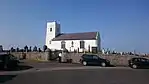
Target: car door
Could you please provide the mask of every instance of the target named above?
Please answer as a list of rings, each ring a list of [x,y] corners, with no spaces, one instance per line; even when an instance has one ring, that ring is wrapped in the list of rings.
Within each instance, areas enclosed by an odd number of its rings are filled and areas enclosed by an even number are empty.
[[[93,60],[94,64],[99,65],[100,64],[99,57],[95,55],[93,55]]]
[[[138,65],[136,66],[141,66],[143,64],[140,62],[140,58],[136,58],[133,60],[133,64]]]
[[[3,66],[3,61],[1,55],[0,58],[0,70]]]
[[[141,67],[145,67],[146,65],[146,63],[144,59],[142,58],[140,58],[139,61],[139,63]]]
[[[146,62],[146,66],[149,67],[149,59],[147,59]]]
[[[5,62],[5,56],[1,55],[0,58],[0,68],[3,69]]]
[[[147,67],[149,64],[149,63],[148,59],[142,58],[141,61],[142,61],[142,65],[143,67]]]
[[[88,59],[89,63],[90,64],[95,64],[95,58],[94,60],[93,55],[88,55],[89,61]]]
[[[84,55],[83,60],[84,62],[85,60],[88,64],[92,64],[93,62],[93,57],[90,55]]]

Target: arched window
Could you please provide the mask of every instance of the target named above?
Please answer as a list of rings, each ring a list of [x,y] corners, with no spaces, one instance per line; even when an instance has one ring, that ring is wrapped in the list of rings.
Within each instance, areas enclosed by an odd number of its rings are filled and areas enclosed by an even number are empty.
[[[88,52],[90,52],[90,45],[88,45]]]
[[[64,49],[65,47],[65,41],[62,41],[61,44],[61,48]]]
[[[85,41],[80,41],[80,48],[84,49],[85,47]]]
[[[74,47],[74,42],[72,41],[71,43],[71,47]]]

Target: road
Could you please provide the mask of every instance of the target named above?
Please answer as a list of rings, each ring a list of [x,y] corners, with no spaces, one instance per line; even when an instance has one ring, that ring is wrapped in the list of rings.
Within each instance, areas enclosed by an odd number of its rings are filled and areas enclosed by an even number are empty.
[[[133,69],[125,67],[117,67],[103,68],[96,66],[89,66],[87,67],[74,65],[72,66],[68,65],[70,66],[56,67],[49,68],[49,69],[44,67],[40,68],[38,66],[39,70],[31,69],[30,71],[23,73],[17,73],[1,75],[0,78],[0,83],[5,84],[149,84],[149,69]],[[64,63],[63,65],[65,65]]]

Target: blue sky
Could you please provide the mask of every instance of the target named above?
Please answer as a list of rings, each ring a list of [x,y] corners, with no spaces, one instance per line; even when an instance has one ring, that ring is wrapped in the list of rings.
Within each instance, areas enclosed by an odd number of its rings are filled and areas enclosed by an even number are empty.
[[[32,46],[36,45],[41,47],[45,42],[46,21],[56,20],[60,21],[61,25],[61,28],[62,32],[68,33],[77,32],[82,32],[99,31],[101,35],[102,45],[102,47],[107,48],[115,49],[119,51],[133,51],[134,49],[138,52],[149,52],[149,9],[148,11],[149,5],[149,1],[147,0],[0,0],[0,44],[2,44],[5,48],[9,48],[12,46],[18,47],[16,46],[22,47],[26,45],[30,45]]]

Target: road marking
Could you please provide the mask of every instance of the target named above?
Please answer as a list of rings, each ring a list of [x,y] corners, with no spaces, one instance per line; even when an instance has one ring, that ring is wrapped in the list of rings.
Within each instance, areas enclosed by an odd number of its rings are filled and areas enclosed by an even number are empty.
[[[27,70],[19,71],[8,71],[0,72],[0,75],[5,74],[15,74],[28,73],[33,73],[36,72],[34,73],[39,72],[48,71],[52,71],[65,70],[76,70],[89,69],[127,69],[128,70],[132,68],[126,67],[106,67],[92,66],[82,66],[80,67],[61,67],[47,68],[35,68]]]
[[[85,66],[83,67],[62,67],[48,68],[42,68],[39,70],[37,71],[40,72],[47,71],[51,71],[64,70],[75,70],[88,69],[127,69],[128,70],[132,68],[124,67],[95,67],[89,66]]]

